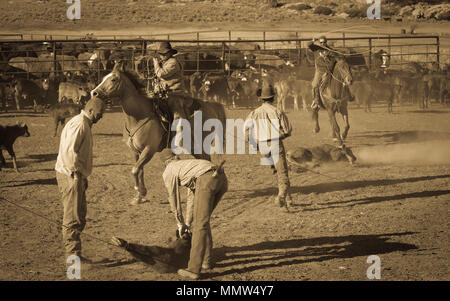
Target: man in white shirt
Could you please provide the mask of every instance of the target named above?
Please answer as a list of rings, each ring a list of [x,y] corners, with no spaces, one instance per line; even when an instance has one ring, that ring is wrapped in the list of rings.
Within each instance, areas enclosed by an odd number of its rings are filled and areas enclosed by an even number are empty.
[[[228,183],[227,178],[220,166],[218,167],[206,160],[194,159],[179,160],[172,152],[172,150],[167,148],[161,152],[161,160],[165,163],[166,168],[163,174],[163,179],[169,195],[169,202],[178,226],[178,230],[180,234],[187,230],[192,229],[192,241],[188,267],[189,268],[177,270],[180,276],[192,279],[198,279],[200,276],[200,271],[210,269],[212,264],[211,260],[212,242],[212,237],[210,225],[210,217],[213,211],[222,197],[228,189]],[[180,186],[188,187],[194,194],[193,199],[189,198],[187,204],[187,212],[185,221],[182,212],[180,194]]]
[[[66,258],[71,255],[76,255],[83,259],[81,256],[81,242],[80,235],[84,228],[86,223],[86,197],[85,192],[87,188],[87,178],[92,173],[93,159],[93,139],[91,129],[92,125],[101,119],[105,110],[105,104],[99,98],[91,98],[87,103],[81,113],[72,118],[65,126],[61,134],[59,151],[55,168],[58,185],[61,195],[64,211],[62,232],[64,245],[66,253]]]
[[[277,174],[279,192],[274,202],[281,207],[287,208],[286,200],[291,203],[289,191],[290,185],[286,155],[283,140],[291,135],[292,128],[286,115],[271,104],[275,101],[275,92],[272,85],[266,81],[264,81],[260,90],[258,90],[259,97],[263,102],[263,104],[250,113],[246,119],[245,124],[245,130],[248,131],[252,141],[257,144],[257,147],[265,157],[266,161],[266,165],[270,164],[273,169]]]

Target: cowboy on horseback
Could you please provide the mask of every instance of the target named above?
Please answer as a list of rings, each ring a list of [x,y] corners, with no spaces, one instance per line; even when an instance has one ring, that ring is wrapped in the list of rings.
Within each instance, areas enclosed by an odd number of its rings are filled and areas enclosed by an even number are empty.
[[[185,91],[184,83],[183,78],[183,68],[181,64],[174,55],[177,54],[177,50],[173,49],[169,42],[160,42],[158,49],[159,59],[153,57],[154,72],[160,83],[160,88],[165,90],[170,94],[184,93]]]
[[[153,58],[154,71],[156,78],[156,84],[153,91],[162,98],[177,97],[181,96],[185,94],[185,90],[183,76],[183,68],[181,64],[174,55],[178,52],[173,48],[169,42],[160,42],[157,52],[160,58]],[[163,113],[162,112],[158,112],[161,117],[164,121],[167,121]]]
[[[308,47],[311,51],[319,53],[315,58],[315,73],[314,78],[312,82],[312,86],[313,100],[311,107],[314,111],[319,110],[320,98],[320,89],[324,87],[326,82],[330,79],[331,73],[336,62],[336,60],[333,54],[333,49],[328,46],[326,37],[322,35],[319,39],[319,44],[316,44],[314,38],[312,42],[308,43]]]

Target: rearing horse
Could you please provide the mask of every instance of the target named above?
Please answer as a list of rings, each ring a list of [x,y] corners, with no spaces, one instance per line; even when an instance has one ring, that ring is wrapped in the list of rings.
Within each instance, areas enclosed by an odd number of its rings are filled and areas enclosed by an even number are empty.
[[[337,142],[340,147],[342,147],[344,143],[343,142],[347,136],[350,127],[348,117],[347,102],[349,99],[350,95],[348,87],[353,82],[353,77],[349,66],[345,59],[341,57],[337,57],[337,60],[332,70],[330,70],[331,77],[325,84],[325,89],[320,88],[321,107],[327,110],[332,130],[333,137]],[[339,126],[335,115],[337,111],[342,115],[345,125],[344,131],[341,135]],[[315,122],[315,131],[316,133],[320,131],[318,116],[318,110],[313,111],[313,119]]]
[[[122,64],[116,64],[112,72],[104,77],[101,83],[91,91],[91,95],[103,99],[108,99],[114,97],[118,98],[126,118],[124,136],[127,140],[127,144],[134,153],[136,162],[131,171],[135,181],[135,188],[137,195],[132,202],[133,205],[142,202],[147,192],[144,181],[144,165],[149,162],[155,153],[160,151],[167,146],[171,136],[170,128],[166,130],[160,120],[159,116],[155,113],[154,106],[155,99],[144,96],[140,94],[136,86],[139,83],[134,83],[135,78],[124,70]],[[199,108],[202,112],[205,119],[215,118],[226,124],[224,107],[219,104],[213,103],[209,103],[189,98],[183,104],[172,102],[169,97],[168,105],[175,119],[182,118],[190,120],[194,112],[190,108],[193,101],[197,101]],[[203,153],[193,156],[209,159]]]

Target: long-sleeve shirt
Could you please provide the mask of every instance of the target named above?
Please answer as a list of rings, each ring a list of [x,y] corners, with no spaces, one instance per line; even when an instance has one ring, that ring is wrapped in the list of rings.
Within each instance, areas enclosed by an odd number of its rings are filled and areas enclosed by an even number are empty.
[[[61,134],[60,141],[59,151],[55,167],[56,171],[70,176],[73,172],[79,172],[86,178],[91,174],[93,163],[93,141],[91,129],[92,122],[84,111],[81,111],[81,113],[72,118],[65,126]]]
[[[172,211],[175,215],[176,220],[179,227],[185,223],[183,218],[179,186],[183,186],[192,188],[193,181],[208,171],[213,169],[216,166],[209,161],[197,159],[189,159],[185,160],[173,160],[167,165],[163,175],[164,182],[169,195],[169,201]],[[193,198],[191,196],[188,200],[187,207],[192,207]],[[186,220],[192,221],[192,216],[187,216]],[[188,214],[193,214],[193,210],[188,210]]]
[[[328,49],[324,49],[324,48],[311,42],[308,44],[308,48],[315,53],[315,64],[316,72],[320,72],[320,74],[322,74],[326,72],[331,72],[332,69],[335,62],[335,59],[331,51],[329,49],[333,50],[328,46],[326,46]]]
[[[154,65],[155,69],[155,75],[161,80],[162,84],[167,86],[168,90],[174,92],[183,92],[184,90],[183,72],[181,64],[176,58],[172,57],[167,60]]]
[[[286,115],[275,107],[269,103],[265,102],[259,107],[250,113],[246,119],[244,129],[246,131],[248,130],[255,142],[264,142],[286,138],[290,136],[292,131],[292,128]]]

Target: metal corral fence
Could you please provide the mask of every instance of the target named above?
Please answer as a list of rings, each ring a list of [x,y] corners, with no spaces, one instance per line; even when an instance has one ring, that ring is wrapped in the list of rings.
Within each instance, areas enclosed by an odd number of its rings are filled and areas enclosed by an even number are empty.
[[[170,40],[173,48],[180,50],[178,55],[183,58],[186,75],[198,71],[225,71],[229,73],[236,69],[243,69],[249,66],[242,62],[250,62],[257,68],[281,65],[288,61],[298,65],[313,66],[313,54],[307,50],[307,43],[318,34],[293,31],[267,31],[261,32],[247,31],[243,32],[227,31],[206,31],[202,32],[173,33],[133,37],[124,35],[96,36],[89,34],[83,36],[65,35],[36,35],[6,34],[0,37],[0,72],[10,74],[40,75],[51,72],[60,73],[82,71],[96,74],[97,80],[100,80],[105,71],[111,70],[111,56],[106,63],[103,58],[97,58],[96,64],[92,65],[92,54],[99,49],[110,52],[128,61],[142,73],[148,73],[151,67],[148,62],[151,54],[155,52],[157,42]],[[339,51],[348,56],[352,65],[374,69],[374,54],[382,49],[391,55],[391,68],[402,68],[412,61],[423,65],[432,64],[448,63],[448,57],[442,62],[439,35],[396,35],[360,36],[354,33],[327,33],[329,44]],[[11,66],[11,58],[17,69],[7,71],[7,66]],[[261,38],[253,38],[260,34]]]

